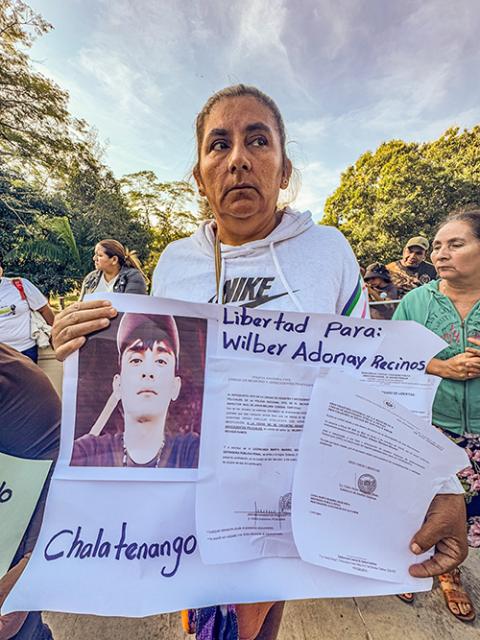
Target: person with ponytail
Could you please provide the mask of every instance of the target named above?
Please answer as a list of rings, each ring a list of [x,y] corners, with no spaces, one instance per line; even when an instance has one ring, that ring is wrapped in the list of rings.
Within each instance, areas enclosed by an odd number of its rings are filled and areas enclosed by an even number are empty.
[[[86,294],[97,292],[103,292],[147,294],[147,286],[146,279],[141,269],[140,263],[135,251],[130,251],[115,239],[106,239],[100,241],[95,247],[93,258],[95,270],[89,273],[84,279],[79,299],[82,300]]]

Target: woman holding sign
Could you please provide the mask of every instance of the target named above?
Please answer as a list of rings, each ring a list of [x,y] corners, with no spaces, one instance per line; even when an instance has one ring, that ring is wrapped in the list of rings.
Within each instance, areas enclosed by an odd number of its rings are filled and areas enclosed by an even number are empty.
[[[441,224],[434,238],[431,257],[440,278],[408,293],[403,299],[393,317],[399,320],[415,320],[441,336],[449,345],[427,365],[427,372],[442,378],[433,405],[433,423],[440,428],[456,443],[467,451],[472,465],[459,475],[466,490],[469,546],[480,548],[480,268],[480,209],[452,212]],[[469,622],[475,619],[473,603],[461,584],[459,568],[440,576],[440,582],[449,611],[460,620]]]
[[[279,204],[281,194],[289,188],[292,176],[292,164],[286,153],[286,135],[282,116],[273,100],[256,88],[238,84],[218,92],[208,100],[196,120],[197,160],[193,173],[201,196],[205,197],[215,219],[203,223],[193,236],[173,243],[164,251],[155,270],[153,281],[153,295],[197,302],[216,302],[278,310],[340,314],[365,318],[368,308],[357,262],[345,238],[336,229],[315,225],[309,212],[299,212]],[[463,517],[464,507],[461,496],[444,495],[435,497],[424,525],[411,543],[412,551],[417,554],[439,543],[434,558],[411,568],[412,575],[426,577],[454,567],[465,557],[466,542],[459,520]],[[197,637],[203,639],[217,638],[214,629],[226,629],[222,639],[274,640],[277,636],[284,603],[269,603],[200,609],[189,620],[196,622]],[[58,357],[62,359],[83,345],[89,333],[105,326],[116,313],[109,303],[94,301],[75,305],[58,315],[54,331],[54,340]]]

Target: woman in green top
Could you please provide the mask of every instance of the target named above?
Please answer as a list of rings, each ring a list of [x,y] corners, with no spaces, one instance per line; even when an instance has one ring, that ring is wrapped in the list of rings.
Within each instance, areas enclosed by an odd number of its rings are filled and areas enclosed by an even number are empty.
[[[442,378],[433,405],[433,424],[444,431],[454,442],[466,449],[472,465],[458,475],[466,491],[469,546],[480,548],[480,268],[480,208],[451,213],[439,226],[432,245],[432,261],[439,275],[439,279],[412,291],[405,296],[392,317],[396,320],[416,320],[443,338],[449,344],[427,365],[427,372]],[[449,610],[458,618],[464,621],[472,621],[475,617],[474,608],[460,581],[459,569],[439,577]]]

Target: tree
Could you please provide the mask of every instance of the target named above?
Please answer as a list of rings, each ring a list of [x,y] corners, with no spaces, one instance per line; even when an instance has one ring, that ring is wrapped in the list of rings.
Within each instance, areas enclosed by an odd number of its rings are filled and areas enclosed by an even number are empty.
[[[93,159],[91,135],[85,122],[72,118],[68,111],[68,94],[47,78],[33,69],[26,51],[37,37],[48,32],[53,27],[21,0],[0,0],[0,161],[16,168],[28,166],[31,174],[47,170],[49,175],[63,175],[74,157]]]
[[[68,262],[72,263],[72,266],[78,270],[81,266],[81,262],[79,250],[68,219],[66,216],[44,217],[37,216],[36,221],[36,229],[41,233],[34,237],[30,237],[24,241],[20,249],[22,255],[26,258],[33,258],[38,260],[45,259],[49,261],[56,261],[61,263]]]
[[[127,199],[121,190],[120,184],[107,167],[85,169],[78,166],[70,177],[65,189],[64,196],[70,212],[69,218],[78,247],[84,272],[91,270],[93,248],[98,241],[107,238],[114,238],[130,249],[135,249],[142,261],[146,261],[150,254],[154,236],[149,224],[134,210],[129,207]]]
[[[53,27],[21,0],[0,0],[0,213],[2,217],[0,232],[0,252],[4,256],[9,272],[24,275],[43,287],[45,292],[64,293],[73,287],[92,267],[91,257],[94,245],[101,239],[114,237],[130,248],[136,248],[145,261],[149,255],[153,234],[148,221],[142,221],[137,212],[130,208],[117,180],[101,160],[102,154],[94,132],[83,121],[73,118],[68,111],[68,94],[32,68],[27,52],[35,38],[49,31]]]
[[[431,237],[435,225],[453,208],[474,201],[480,202],[480,129],[476,126],[473,130],[459,133],[458,129],[450,129],[438,140],[431,143],[419,144],[395,140],[382,144],[374,153],[366,152],[342,174],[340,185],[326,203],[323,224],[330,224],[339,228],[349,240],[360,262],[365,265],[374,261],[389,262],[398,257],[407,239],[412,236],[421,234]]]
[[[189,209],[194,196],[193,187],[185,181],[160,182],[153,171],[141,171],[126,175],[120,181],[121,187],[130,208],[144,224],[149,226],[153,235],[152,252],[146,269],[151,271],[164,248],[171,242],[191,234],[198,224],[198,215]]]
[[[2,221],[0,228],[0,253],[4,267],[9,275],[19,275],[29,278],[46,293],[65,293],[74,286],[79,277],[79,269],[78,256],[75,251],[75,243],[65,215],[67,206],[60,199],[51,197],[30,184],[19,174],[12,171],[0,170],[0,217]]]

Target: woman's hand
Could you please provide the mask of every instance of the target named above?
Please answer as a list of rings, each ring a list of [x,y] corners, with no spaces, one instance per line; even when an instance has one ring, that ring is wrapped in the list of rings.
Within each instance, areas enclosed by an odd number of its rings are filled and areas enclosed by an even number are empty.
[[[80,348],[86,341],[86,336],[94,332],[108,327],[111,319],[117,315],[117,311],[112,307],[111,302],[103,300],[97,300],[85,302],[77,302],[71,305],[56,315],[52,330],[51,340],[57,359],[62,361],[68,356]]]
[[[426,370],[427,373],[444,378],[463,381],[477,377],[480,377],[480,351],[474,348],[468,347],[465,352],[452,357],[446,360],[442,360],[435,358],[428,363]]]
[[[476,347],[468,347],[467,346],[466,351],[480,358],[480,349],[474,348]],[[480,347],[480,338],[476,337],[468,337],[467,341],[479,347]]]
[[[434,553],[430,558],[422,562],[410,566],[409,571],[413,577],[423,578],[435,576],[451,571],[459,565],[466,557],[468,552],[466,528],[465,500],[463,494],[437,494],[432,501],[421,529],[416,533],[411,542],[410,547],[411,551],[417,555],[434,547]]]

